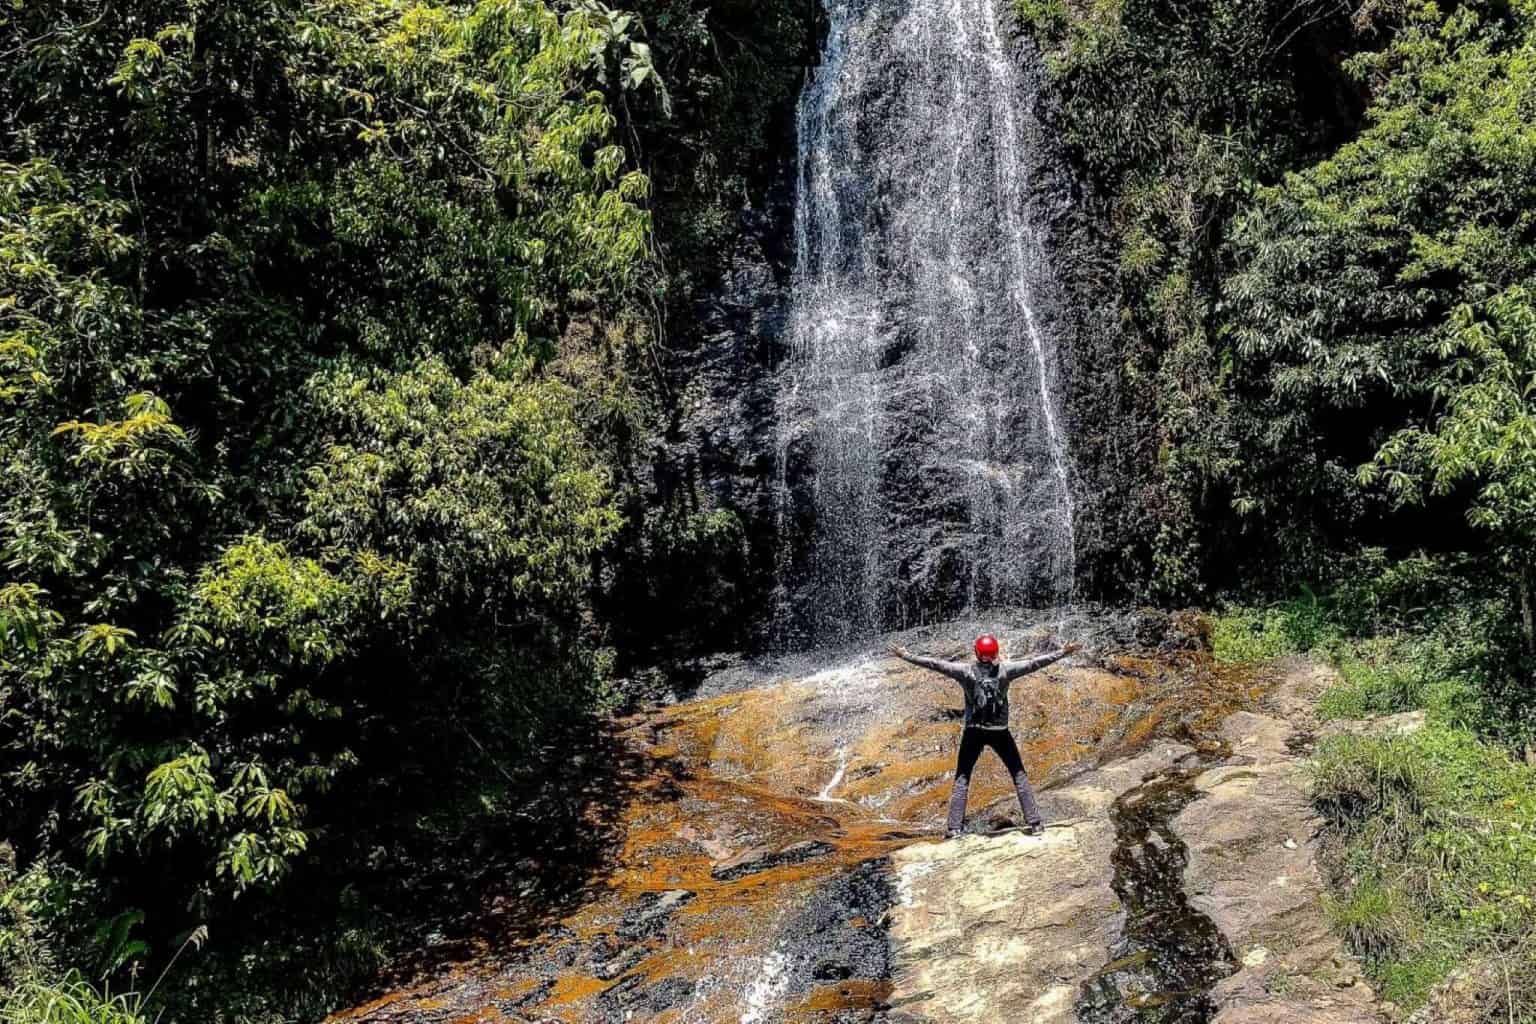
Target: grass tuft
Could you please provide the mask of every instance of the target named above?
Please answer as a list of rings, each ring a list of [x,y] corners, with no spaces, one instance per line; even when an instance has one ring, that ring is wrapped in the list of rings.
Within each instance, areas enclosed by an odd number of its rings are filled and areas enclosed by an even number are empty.
[[[131,993],[114,996],[98,992],[93,986],[77,975],[71,975],[53,984],[36,981],[23,982],[12,994],[0,998],[0,1022],[7,1024],[148,1024],[140,996]]]
[[[1408,1008],[1416,1007],[1453,968],[1466,964],[1494,965],[1485,975],[1509,980],[1483,996],[1499,1020],[1524,1024],[1536,1021],[1536,959],[1529,938],[1536,933],[1536,772],[1464,727],[1433,722],[1421,733],[1388,738],[1340,737],[1321,744],[1315,758],[1318,803],[1330,825],[1334,853],[1331,860],[1339,894],[1329,904],[1334,921],[1365,962],[1382,995]]]

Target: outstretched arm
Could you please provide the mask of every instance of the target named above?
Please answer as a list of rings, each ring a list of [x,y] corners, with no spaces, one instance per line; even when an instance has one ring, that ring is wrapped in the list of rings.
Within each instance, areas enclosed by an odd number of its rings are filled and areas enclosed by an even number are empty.
[[[957,680],[963,679],[967,674],[967,667],[962,663],[945,661],[941,659],[933,658],[914,654],[899,646],[895,646],[889,649],[899,658],[915,665],[938,672]]]
[[[1080,644],[1069,644],[1059,650],[1042,654],[1025,660],[1005,662],[1001,667],[1000,674],[1005,680],[1010,681],[1039,670],[1080,650]]]

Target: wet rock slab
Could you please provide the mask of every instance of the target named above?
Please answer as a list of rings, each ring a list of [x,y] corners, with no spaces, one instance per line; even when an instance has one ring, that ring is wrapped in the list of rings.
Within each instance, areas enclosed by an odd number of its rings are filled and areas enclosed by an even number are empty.
[[[567,905],[546,906],[537,887],[494,900],[466,957],[439,962],[400,990],[334,1019],[381,1024],[456,1022],[750,1022],[754,1024],[894,1024],[924,1020],[1069,1021],[1081,984],[1117,955],[1125,911],[1115,891],[1116,800],[1214,743],[1213,727],[1235,708],[1254,706],[1264,684],[1249,675],[1231,674],[1182,644],[1152,653],[1132,631],[1050,617],[998,623],[1006,650],[1026,652],[1056,633],[1100,639],[1091,653],[1056,665],[1014,686],[1012,726],[1052,827],[1040,838],[1016,833],[937,842],[953,770],[962,695],[947,680],[866,650],[824,653],[789,671],[782,665],[741,670],[720,690],[624,720],[616,732],[635,768],[623,802],[614,806],[604,864]],[[972,826],[985,827],[1016,811],[1010,782],[998,759],[987,756],[972,781]],[[964,654],[974,623],[915,629],[892,639],[942,657]]]
[[[1014,1020],[1045,1024],[1075,1023],[1074,1004],[1083,980],[1105,965],[1123,924],[1111,860],[1116,833],[1107,813],[1117,798],[1193,753],[1190,747],[1162,741],[1142,755],[1094,771],[1047,795],[1043,804],[1054,822],[1040,838],[1016,832],[997,837],[965,836],[949,842],[912,845],[892,855],[898,898],[889,923],[894,963],[891,1006],[914,1020],[956,1022]]]

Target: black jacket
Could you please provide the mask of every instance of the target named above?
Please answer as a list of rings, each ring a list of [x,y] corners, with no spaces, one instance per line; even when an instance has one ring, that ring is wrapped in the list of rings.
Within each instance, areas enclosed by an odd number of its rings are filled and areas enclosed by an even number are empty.
[[[1009,721],[1009,685],[1015,679],[1043,668],[1067,656],[1069,652],[1063,649],[1020,661],[998,662],[952,662],[910,654],[900,655],[908,662],[942,673],[960,684],[965,695],[965,726],[988,729],[1007,729]]]

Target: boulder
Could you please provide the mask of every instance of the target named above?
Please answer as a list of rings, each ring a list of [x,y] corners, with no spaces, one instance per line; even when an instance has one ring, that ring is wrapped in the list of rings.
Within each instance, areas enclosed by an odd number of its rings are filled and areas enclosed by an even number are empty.
[[[1316,733],[1316,739],[1325,739],[1337,736],[1351,736],[1377,738],[1386,738],[1410,735],[1423,730],[1427,723],[1426,713],[1422,710],[1407,712],[1358,720],[1343,719],[1330,721],[1321,726]]]

